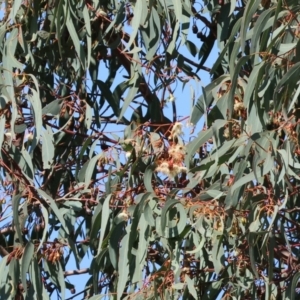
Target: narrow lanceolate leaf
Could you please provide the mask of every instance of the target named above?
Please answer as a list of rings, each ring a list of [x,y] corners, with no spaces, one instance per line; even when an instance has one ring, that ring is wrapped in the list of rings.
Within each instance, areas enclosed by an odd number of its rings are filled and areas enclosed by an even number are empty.
[[[266,26],[267,22],[269,21],[271,16],[274,12],[273,8],[268,10],[264,11],[259,17],[255,25],[255,28],[254,33],[251,40],[251,47],[250,51],[253,53],[257,53],[257,57],[258,56],[259,48],[259,39],[263,30],[267,29]],[[272,26],[272,19],[271,22],[269,22],[269,27]],[[255,63],[257,63],[257,60],[255,60]]]
[[[187,150],[187,154],[185,158],[185,162],[186,166],[189,166],[190,164],[190,159],[197,150],[206,142],[212,137],[213,133],[212,129],[209,129],[205,131],[201,131],[195,139],[188,145]]]
[[[65,282],[64,274],[61,263],[60,262],[56,263],[58,264],[58,274],[57,278],[59,282],[60,287],[61,291],[60,289],[62,299],[65,299],[65,291],[66,287]]]
[[[28,166],[30,171],[25,174],[32,179],[33,179],[34,173],[34,169],[31,156],[30,155],[26,149],[22,149],[22,155],[26,162]]]
[[[63,100],[61,99],[56,99],[47,105],[42,109],[42,113],[43,115],[48,114],[52,114],[50,115],[56,116],[58,115],[61,109],[63,102]]]
[[[231,188],[231,194],[232,192],[232,195],[235,190],[236,189],[241,186],[245,184],[250,182],[255,179],[255,175],[254,172],[250,172],[250,173],[244,176],[235,182]]]
[[[288,293],[289,297],[288,299],[295,299],[296,294],[296,290],[298,282],[300,278],[300,272],[298,271],[293,277],[291,281],[290,282],[288,289]]]
[[[2,148],[2,144],[4,140],[4,134],[5,122],[5,118],[3,114],[1,117],[0,115],[0,144]],[[2,155],[0,151],[0,156]]]
[[[130,38],[124,50],[125,51],[129,50],[133,43],[137,35],[139,27],[140,27],[142,21],[143,11],[143,10],[147,9],[145,3],[146,5],[145,1],[141,0],[136,0],[135,7],[134,5],[134,10],[133,14],[134,16],[132,20],[132,26],[133,30],[130,35]]]
[[[26,245],[24,251],[22,258],[21,267],[21,277],[23,286],[27,286],[27,273],[34,254],[34,245],[33,243],[29,241]],[[25,296],[27,292],[27,289],[25,289]]]
[[[227,105],[228,115],[230,116],[232,115],[234,106],[234,97],[236,92],[236,88],[238,81],[239,73],[242,67],[250,57],[242,57],[238,62],[235,67],[235,68],[231,70],[234,71],[230,74],[231,76],[232,83],[230,91],[228,97],[228,107]]]
[[[23,238],[21,225],[20,220],[19,214],[20,210],[20,202],[22,201],[22,197],[21,194],[16,194],[12,199],[13,210],[13,214],[14,224],[16,229],[16,233],[19,240],[20,241],[18,242],[23,244]],[[27,204],[22,204],[25,205]]]
[[[66,225],[65,221],[61,212],[57,206],[56,202],[53,199],[53,198],[44,191],[40,189],[37,189],[38,192],[43,199],[48,203],[54,214],[61,224],[61,225],[67,234],[69,233],[69,231]]]
[[[122,298],[123,296],[128,278],[129,267],[128,266],[128,258],[127,254],[129,249],[129,233],[131,229],[131,228],[130,224],[127,228],[127,233],[123,238],[120,244],[120,251],[118,267],[118,276],[117,281],[118,279],[117,292],[117,298],[118,300]]]
[[[11,129],[12,139],[16,138],[13,130],[17,117],[18,113],[17,104],[15,95],[13,78],[12,74],[13,70],[16,66],[14,66],[14,61],[16,60],[14,57],[17,45],[17,41],[18,29],[14,27],[10,32],[8,37],[3,46],[2,44],[3,50],[3,58],[1,70],[2,72],[2,78],[1,82],[4,86],[2,87],[2,91],[11,103],[12,110],[11,111],[10,125]]]
[[[151,16],[149,20],[148,27],[144,29],[141,31],[143,39],[148,50],[146,56],[147,59],[150,60],[153,58],[158,48],[159,42],[160,42],[161,30],[161,21],[159,16],[155,8],[152,5],[151,12]]]
[[[154,192],[152,185],[152,183],[153,173],[156,167],[156,165],[154,164],[149,165],[146,169],[146,170],[144,174],[144,183],[146,188],[148,192]]]
[[[30,266],[30,270],[29,271],[30,277],[32,280],[33,285],[35,294],[38,300],[39,299],[44,299],[43,294],[44,294],[43,291],[45,289],[43,284],[42,281],[41,271],[38,264],[37,258],[35,257],[32,262]]]
[[[20,269],[20,264],[19,260],[14,257],[12,257],[8,267],[9,271],[10,283],[12,286],[11,296],[13,297],[16,296],[17,291],[17,287],[19,283]]]
[[[206,38],[200,49],[198,56],[201,59],[197,69],[196,72],[197,74],[199,71],[203,66],[207,60],[214,46],[214,42],[215,42],[213,38],[209,37],[207,38]]]
[[[93,117],[92,113],[92,109],[89,104],[86,104],[85,119],[85,121],[84,119],[86,129],[90,129],[90,127],[92,123]]]
[[[76,51],[77,56],[80,62],[83,69],[86,69],[87,67],[86,56],[85,56],[82,44],[79,39],[77,32],[72,19],[71,17],[71,13],[67,4],[68,3],[64,3],[63,7],[64,9],[64,15],[66,19],[66,27],[67,27],[72,40],[74,46]]]
[[[108,250],[109,252],[109,256],[111,263],[116,270],[118,266],[119,248],[119,242],[122,238],[124,235],[124,225],[122,221],[120,223],[116,225],[112,231],[111,237],[109,239],[109,246]]]
[[[250,21],[258,7],[260,3],[259,1],[255,0],[248,0],[246,6],[244,16],[241,26],[241,30],[240,34],[241,40],[241,50],[244,51],[246,38],[246,35],[249,24]]]
[[[139,202],[136,206],[133,214],[131,228],[131,230],[132,231],[128,232],[129,236],[129,242],[128,240],[129,248],[130,249],[132,249],[133,246],[137,238],[137,237],[136,233],[138,229],[138,225],[144,211],[145,206],[147,202],[151,199],[151,193],[144,193],[146,194],[141,194],[137,199]],[[127,253],[129,261],[131,261],[132,257],[132,253],[131,250]]]
[[[274,92],[274,96],[275,108],[279,110],[281,102],[280,100],[281,96],[286,92],[291,93],[298,82],[298,78],[300,73],[300,62],[298,62],[289,69],[284,75],[278,84]]]
[[[36,91],[35,89],[31,89],[32,95],[31,97],[29,94],[28,98],[32,105],[33,112],[35,124],[35,128],[34,135],[31,147],[31,153],[37,145],[38,145],[42,131],[42,108],[39,94],[38,90]],[[38,89],[38,85],[36,88]]]
[[[194,284],[193,280],[187,275],[185,275],[185,281],[190,294],[192,295],[194,299],[198,299],[196,290]]]
[[[1,284],[2,284],[6,282],[8,270],[7,265],[7,260],[9,256],[7,255],[3,257],[0,262],[0,271],[2,275],[2,277]]]
[[[97,162],[101,156],[101,154],[94,156],[88,163],[88,164],[85,170],[85,185],[87,189],[91,183],[91,181],[92,175],[96,166]]]
[[[207,112],[207,108],[211,105],[212,105],[213,99],[213,92],[218,90],[224,82],[225,82],[231,79],[230,78],[229,74],[227,74],[219,77],[211,83],[205,87],[206,96],[206,100],[203,95],[200,96],[192,110],[191,117],[191,123],[196,126],[199,121]]]
[[[170,55],[172,55],[174,50],[175,50],[176,43],[179,31],[181,19],[182,13],[182,4],[181,6],[179,1],[173,0],[173,1],[175,16],[176,19],[174,21],[175,26],[172,33],[172,38],[169,44],[167,51]]]
[[[97,84],[101,92],[101,94],[107,101],[111,107],[115,115],[115,116],[119,116],[119,105],[120,99],[119,99],[113,94],[109,88],[109,86],[102,81],[100,80],[96,80]]]
[[[42,137],[42,150],[43,168],[46,169],[50,169],[53,162],[54,152],[55,151],[54,147],[53,134],[49,126],[47,126],[47,130],[45,132],[44,129],[41,133]]]
[[[254,91],[255,85],[256,87],[257,82],[256,80],[261,69],[262,68],[265,66],[265,63],[263,62],[260,63],[255,65],[253,70],[252,71],[247,84],[245,92],[245,96],[243,100],[244,102],[245,107],[248,108],[249,106],[250,100],[252,95]]]
[[[166,228],[168,219],[167,218],[167,214],[168,210],[172,208],[176,205],[180,205],[180,201],[178,200],[169,200],[163,208],[161,216],[161,229],[162,233],[164,233]]]
[[[41,240],[39,245],[37,249],[37,252],[40,250],[43,244],[46,240],[46,238],[48,231],[47,232],[48,227],[49,217],[48,210],[43,206],[41,206],[41,209],[43,218],[45,225],[43,231],[42,239]]]
[[[121,120],[124,115],[126,111],[126,110],[138,92],[140,83],[140,76],[138,72],[136,71],[135,70],[134,76],[130,81],[128,84],[129,84],[129,91],[124,101],[124,103],[122,106],[122,108],[118,119]]]
[[[109,206],[112,195],[111,194],[107,196],[103,204],[102,210],[101,213],[102,214],[100,231],[100,235],[98,249],[98,253],[99,255],[101,248],[102,250],[102,243],[104,238],[105,232],[108,222],[110,215],[110,211]]]
[[[92,35],[91,28],[91,23],[89,15],[89,12],[86,5],[84,5],[83,11],[83,15],[86,28],[86,35],[87,47],[87,51],[86,55],[87,59],[86,69],[88,69],[90,64],[91,56],[91,52],[92,44],[91,46],[92,41],[91,36]]]
[[[224,264],[224,249],[222,243],[222,239],[223,239],[222,235],[216,235],[216,238],[214,238],[212,253],[212,256],[214,267],[216,274],[219,274],[222,270],[224,267],[223,262]]]
[[[18,0],[14,1],[14,2],[11,8],[9,18],[10,20],[14,20],[22,3],[22,1],[21,0]],[[9,5],[11,5],[10,3]]]

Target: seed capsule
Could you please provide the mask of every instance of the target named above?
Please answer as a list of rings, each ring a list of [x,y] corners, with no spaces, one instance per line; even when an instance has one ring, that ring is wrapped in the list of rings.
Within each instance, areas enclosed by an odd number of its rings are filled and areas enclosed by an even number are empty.
[[[193,33],[196,34],[198,33],[198,27],[195,25],[193,25],[192,30]]]
[[[201,39],[202,41],[204,37],[204,35],[201,31],[197,33],[197,38]]]

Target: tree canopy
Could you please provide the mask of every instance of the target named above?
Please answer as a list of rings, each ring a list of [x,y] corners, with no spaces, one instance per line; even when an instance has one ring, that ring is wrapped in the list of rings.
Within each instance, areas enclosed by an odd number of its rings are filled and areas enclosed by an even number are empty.
[[[11,299],[161,299],[295,299],[299,298],[300,258],[300,96],[300,4],[294,0],[206,0],[202,2],[187,0],[88,0],[84,1],[66,0],[7,0],[1,1],[3,10],[0,23],[0,201],[0,299]],[[201,80],[200,72],[208,72],[212,81],[202,88],[201,95],[197,100],[193,89],[189,99],[177,96],[191,84]],[[72,275],[78,277],[89,274],[84,290],[77,290]],[[193,107],[189,119],[178,117],[182,105]],[[206,63],[214,48],[219,52],[210,67]],[[89,265],[83,265],[82,260],[89,255]],[[74,268],[69,270],[69,261],[74,261]]]

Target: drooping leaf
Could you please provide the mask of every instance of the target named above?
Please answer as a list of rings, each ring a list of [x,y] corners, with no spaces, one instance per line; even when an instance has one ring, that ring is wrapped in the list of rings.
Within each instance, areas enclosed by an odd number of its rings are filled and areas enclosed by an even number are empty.
[[[34,253],[34,245],[32,242],[28,242],[25,247],[24,252],[22,257],[21,270],[21,277],[23,286],[27,286],[27,273],[33,257]],[[27,289],[25,289],[25,296],[27,292]]]
[[[62,99],[57,99],[48,104],[44,107],[43,106],[42,113],[43,115],[48,114],[52,114],[50,115],[56,116],[58,115],[61,109],[63,101]]]
[[[49,126],[47,126],[47,130],[41,132],[42,138],[42,150],[43,168],[46,169],[50,169],[53,162],[54,152],[54,146],[53,135]]]
[[[118,300],[122,298],[123,294],[126,284],[128,276],[129,269],[128,266],[128,257],[127,255],[129,248],[128,249],[129,243],[129,233],[131,228],[130,224],[128,227],[127,225],[127,233],[123,238],[121,242],[120,252],[118,266],[119,272],[117,290],[117,298]]]
[[[53,198],[44,191],[40,189],[37,189],[37,190],[40,195],[44,200],[48,201],[50,207],[57,218],[61,224],[62,227],[68,235],[69,231],[65,223],[65,221],[62,214],[57,206],[56,202],[55,202]]]

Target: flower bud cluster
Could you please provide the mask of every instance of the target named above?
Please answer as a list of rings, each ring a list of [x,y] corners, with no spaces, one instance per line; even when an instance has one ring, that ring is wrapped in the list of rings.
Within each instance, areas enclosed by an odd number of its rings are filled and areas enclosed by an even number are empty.
[[[182,145],[173,145],[175,146],[171,146],[168,151],[169,156],[172,158],[174,163],[182,163],[184,159],[186,152],[186,150],[184,146]]]
[[[171,129],[171,134],[169,138],[170,139],[174,139],[179,137],[183,135],[182,126],[183,125],[179,122],[176,122],[173,126],[172,131]]]
[[[162,161],[158,166],[156,169],[157,172],[160,172],[166,175],[170,178],[174,178],[176,176],[181,173],[185,173],[187,172],[187,168],[183,166],[183,161],[186,153],[184,145],[180,145],[176,144],[178,145],[173,145],[168,149],[169,160]]]

